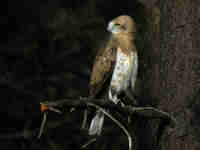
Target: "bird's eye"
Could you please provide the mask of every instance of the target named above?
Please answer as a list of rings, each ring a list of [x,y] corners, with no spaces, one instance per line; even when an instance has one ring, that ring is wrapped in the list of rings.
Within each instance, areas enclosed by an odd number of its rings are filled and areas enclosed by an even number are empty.
[[[117,26],[120,26],[120,24],[118,23],[114,24]]]
[[[126,27],[125,26],[118,23],[116,23],[115,26],[119,27],[124,30],[126,30]]]

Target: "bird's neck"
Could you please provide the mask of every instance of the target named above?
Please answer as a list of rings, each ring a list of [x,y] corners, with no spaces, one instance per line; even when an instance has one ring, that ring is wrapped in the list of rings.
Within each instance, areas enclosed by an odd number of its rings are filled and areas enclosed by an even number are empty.
[[[135,49],[134,47],[133,49],[134,44],[134,40],[133,36],[121,35],[117,36],[116,36],[118,43],[120,47],[121,48],[126,51],[128,52],[129,51]]]

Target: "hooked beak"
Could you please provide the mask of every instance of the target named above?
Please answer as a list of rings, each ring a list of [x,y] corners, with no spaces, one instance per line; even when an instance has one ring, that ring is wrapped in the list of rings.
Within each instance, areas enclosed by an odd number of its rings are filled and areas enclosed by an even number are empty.
[[[107,30],[107,31],[112,32],[114,25],[111,21],[108,25]]]

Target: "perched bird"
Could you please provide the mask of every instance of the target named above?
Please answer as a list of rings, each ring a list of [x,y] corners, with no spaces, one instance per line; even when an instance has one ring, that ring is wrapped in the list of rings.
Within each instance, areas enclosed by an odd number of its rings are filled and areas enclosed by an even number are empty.
[[[105,82],[109,79],[111,79],[109,84],[108,93],[108,99],[112,101],[116,104],[120,101],[117,96],[123,92],[129,97],[131,93],[134,89],[137,73],[138,63],[138,58],[136,48],[134,42],[136,34],[136,25],[134,21],[131,17],[126,15],[123,15],[116,18],[109,22],[107,29],[111,34],[110,38],[105,47],[99,50],[94,63],[90,81],[89,86],[89,93],[90,97],[95,97],[102,89]],[[95,134],[99,135],[101,132],[104,120],[104,114],[98,109],[97,112],[90,125],[89,132],[90,135],[95,135]]]

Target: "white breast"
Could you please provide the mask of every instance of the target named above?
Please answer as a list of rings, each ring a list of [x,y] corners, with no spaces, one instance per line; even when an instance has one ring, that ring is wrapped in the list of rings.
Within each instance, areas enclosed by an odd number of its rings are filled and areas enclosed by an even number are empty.
[[[113,76],[112,74],[111,85],[110,83],[111,88],[115,90],[118,94],[119,93],[127,89],[130,84],[131,84],[131,88],[134,89],[137,74],[138,62],[137,53],[132,51],[130,55],[127,55],[122,52],[121,52],[120,48],[118,48],[117,53],[116,59],[116,63],[114,69]]]

